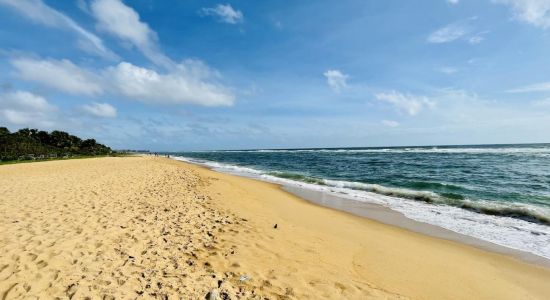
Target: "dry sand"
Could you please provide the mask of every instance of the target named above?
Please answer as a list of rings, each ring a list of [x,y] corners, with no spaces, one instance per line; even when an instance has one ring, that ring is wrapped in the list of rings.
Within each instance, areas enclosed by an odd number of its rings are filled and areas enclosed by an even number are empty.
[[[195,166],[160,158],[133,157],[87,159],[0,166],[0,299],[113,299],[167,299],[203,299],[212,291],[221,299],[540,299],[550,299],[550,270],[505,256],[448,241],[422,235],[309,203],[283,191],[275,185],[218,173]]]

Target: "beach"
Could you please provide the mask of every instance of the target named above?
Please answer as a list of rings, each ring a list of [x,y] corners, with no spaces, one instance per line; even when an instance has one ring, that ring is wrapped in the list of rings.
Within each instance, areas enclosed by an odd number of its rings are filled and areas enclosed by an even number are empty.
[[[266,299],[548,299],[550,295],[550,268],[456,242],[421,234],[311,203],[285,191],[278,185],[216,172],[189,163],[154,157],[112,157],[7,165],[0,166],[0,299],[66,298],[75,299]]]

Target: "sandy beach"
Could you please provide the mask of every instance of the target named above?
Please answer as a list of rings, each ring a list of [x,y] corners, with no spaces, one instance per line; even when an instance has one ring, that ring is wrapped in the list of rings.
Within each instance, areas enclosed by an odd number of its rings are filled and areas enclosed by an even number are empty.
[[[451,241],[431,237],[310,203],[286,192],[276,185],[215,172],[201,167],[163,158],[143,157],[119,157],[56,161],[0,166],[0,299],[150,299],[400,299],[550,299],[550,269],[513,258]]]

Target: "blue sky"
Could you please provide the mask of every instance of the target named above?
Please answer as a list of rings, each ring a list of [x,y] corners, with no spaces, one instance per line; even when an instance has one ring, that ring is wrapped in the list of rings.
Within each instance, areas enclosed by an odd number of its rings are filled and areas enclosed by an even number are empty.
[[[0,0],[0,124],[13,130],[24,127],[65,130],[83,137],[92,137],[115,148],[169,150],[417,145],[540,142],[550,142],[550,0],[498,0],[366,1],[229,1],[80,0],[70,1],[34,0]]]

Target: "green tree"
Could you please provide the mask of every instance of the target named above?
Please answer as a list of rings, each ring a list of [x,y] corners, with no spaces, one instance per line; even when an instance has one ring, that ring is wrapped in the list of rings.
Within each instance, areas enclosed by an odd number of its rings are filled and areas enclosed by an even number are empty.
[[[40,131],[36,129],[23,128],[14,133],[10,133],[8,129],[4,127],[0,127],[0,160],[14,160],[24,158],[30,158],[31,155],[38,156],[47,156],[53,154],[60,155],[64,154],[79,155],[102,155],[109,154],[113,151],[108,147],[98,143],[93,139],[82,140],[81,138],[62,131],[53,131],[49,133],[45,131]]]

